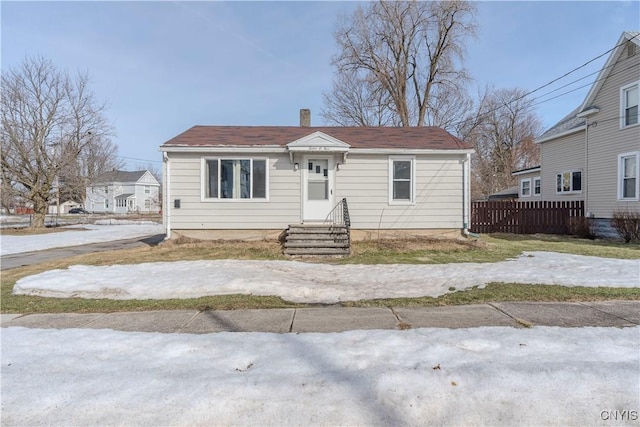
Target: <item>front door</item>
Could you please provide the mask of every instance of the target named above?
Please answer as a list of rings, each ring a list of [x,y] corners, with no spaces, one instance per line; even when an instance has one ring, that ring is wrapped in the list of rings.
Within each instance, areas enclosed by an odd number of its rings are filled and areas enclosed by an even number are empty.
[[[334,182],[335,178],[334,168],[335,163],[332,156],[310,156],[305,158],[303,173],[303,222],[323,222],[333,207]]]

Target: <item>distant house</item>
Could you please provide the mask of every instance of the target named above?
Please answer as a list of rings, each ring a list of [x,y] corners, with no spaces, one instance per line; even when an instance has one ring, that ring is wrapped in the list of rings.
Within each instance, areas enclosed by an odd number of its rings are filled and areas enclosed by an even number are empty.
[[[450,232],[459,235],[467,227],[470,207],[469,162],[472,147],[440,128],[432,127],[393,128],[387,127],[309,127],[301,110],[301,127],[233,126],[194,126],[160,146],[164,157],[164,220],[168,236],[181,235],[199,238],[230,236],[241,238],[277,236],[291,225],[310,225],[331,223],[333,210],[346,200],[351,227],[356,238],[388,233],[427,234]]]
[[[110,171],[98,177],[86,190],[85,209],[92,212],[119,213],[158,213],[160,209],[160,184],[152,174],[146,170],[140,171]]]
[[[582,104],[549,129],[537,140],[541,148],[540,184],[541,200],[584,200],[586,215],[596,219],[605,229],[615,211],[626,210],[640,213],[640,124],[638,107],[640,79],[640,32],[623,32]],[[523,174],[520,181],[521,195],[523,191],[535,196],[536,178],[531,176],[531,184],[523,184],[529,177]]]

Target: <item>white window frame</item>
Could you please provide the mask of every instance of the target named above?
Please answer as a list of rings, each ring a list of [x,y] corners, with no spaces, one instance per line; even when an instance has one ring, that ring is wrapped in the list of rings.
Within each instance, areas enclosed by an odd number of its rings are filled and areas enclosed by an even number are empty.
[[[269,158],[265,157],[222,156],[212,156],[210,157],[203,157],[201,160],[201,201],[204,202],[229,203],[263,203],[269,201],[270,185],[270,172],[269,174],[270,165]],[[251,160],[251,193],[249,198],[224,198],[220,197],[220,191],[218,191],[218,197],[207,197],[208,174],[207,167],[207,162],[213,160],[218,160],[218,187],[220,187],[220,160]],[[253,161],[265,161],[265,198],[253,198]]]
[[[635,87],[638,91],[638,96],[640,99],[640,80],[621,87],[620,92],[620,128],[623,129],[634,127],[640,125],[640,104],[638,107],[638,119],[636,123],[628,125],[626,123],[626,93],[631,89]]]
[[[144,188],[144,193],[146,194],[150,194],[150,187],[151,186],[147,185]]]
[[[618,170],[617,174],[618,178],[618,190],[617,199],[620,201],[640,201],[640,152],[629,152],[627,153],[623,153],[618,155]],[[635,189],[635,197],[623,197],[624,176],[624,158],[635,157],[636,165],[636,171],[635,178],[636,182]]]
[[[582,189],[584,185],[585,179],[584,174],[582,170],[577,169],[575,170],[567,170],[560,172],[556,174],[556,180],[555,184],[556,188],[556,194],[578,194],[582,193]],[[571,189],[568,191],[563,191],[565,190],[558,191],[557,184],[557,179],[559,175],[562,176],[566,173],[571,173]],[[573,174],[579,172],[581,175],[581,190],[573,190]]]
[[[110,199],[106,198],[104,200],[104,208],[106,209],[110,209],[110,205],[109,200]]]
[[[532,195],[532,180],[531,178],[527,178],[525,179],[521,179],[520,181],[519,196],[524,198],[525,197],[531,197]],[[529,184],[528,189],[529,190],[529,194],[525,194],[524,191],[524,186],[525,182]]]
[[[389,205],[415,205],[416,195],[416,156],[389,156],[388,161],[388,201]],[[393,199],[394,178],[393,174],[394,170],[393,166],[395,161],[409,161],[411,164],[410,191],[410,196],[409,200],[399,199]]]
[[[534,177],[532,181],[533,182],[532,187],[532,195],[535,196],[541,196],[541,189],[542,191],[541,182],[541,177]]]

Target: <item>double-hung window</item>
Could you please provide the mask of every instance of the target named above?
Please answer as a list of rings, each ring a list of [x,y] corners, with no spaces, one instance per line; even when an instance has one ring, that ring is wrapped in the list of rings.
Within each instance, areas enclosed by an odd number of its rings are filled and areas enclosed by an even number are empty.
[[[405,156],[390,156],[389,161],[389,204],[413,204],[415,201],[415,157]]]
[[[522,179],[520,182],[520,197],[530,197],[531,195],[531,179]]]
[[[640,157],[640,152],[633,153],[626,153],[618,156],[618,200],[630,200],[634,201],[640,199],[640,173],[639,169]]]
[[[621,128],[639,124],[639,90],[640,82],[636,82],[621,88]]]
[[[556,182],[557,186],[556,191],[558,193],[577,193],[582,191],[582,171],[565,171],[556,175]]]
[[[204,160],[204,189],[204,199],[260,199],[265,200],[267,197],[267,159],[260,159],[210,158]]]

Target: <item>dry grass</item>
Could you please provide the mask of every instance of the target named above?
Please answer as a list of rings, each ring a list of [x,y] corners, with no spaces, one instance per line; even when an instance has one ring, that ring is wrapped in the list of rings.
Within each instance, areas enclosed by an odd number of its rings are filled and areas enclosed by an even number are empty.
[[[224,259],[287,260],[278,241],[254,241],[226,240],[204,241],[182,237],[156,246],[83,255],[2,272],[0,310],[4,313],[89,312],[136,311],[148,310],[274,308],[302,306],[284,301],[278,297],[265,297],[246,295],[231,295],[182,300],[89,300],[77,298],[60,299],[11,295],[13,286],[20,278],[53,269],[63,269],[75,264],[108,265],[191,260]],[[304,259],[305,262],[376,264],[482,262],[494,262],[517,256],[524,251],[540,250],[617,258],[640,259],[640,246],[573,238],[550,236],[523,236],[497,235],[483,237],[482,241],[437,239],[422,237],[354,242],[351,256],[343,259]],[[590,288],[501,283],[485,287],[458,291],[436,298],[427,297],[374,300],[344,303],[348,306],[418,306],[468,304],[495,301],[588,301],[621,299],[640,300],[640,289]]]
[[[27,228],[8,228],[0,229],[0,235],[15,236],[22,236],[35,235],[55,233],[61,232],[72,231],[87,231],[83,228],[72,228],[74,229],[59,227],[31,228],[25,227]]]

